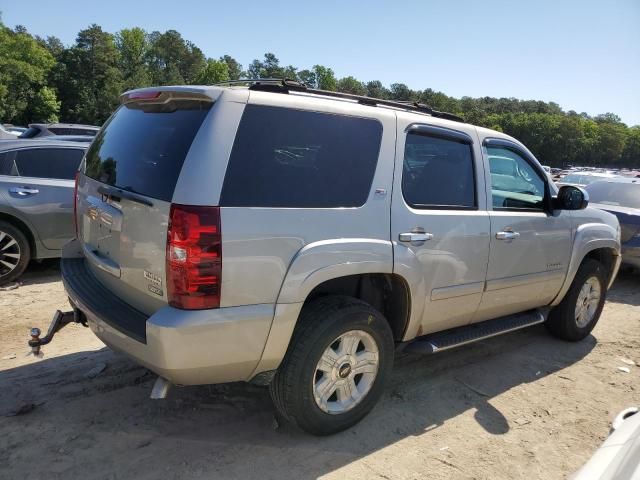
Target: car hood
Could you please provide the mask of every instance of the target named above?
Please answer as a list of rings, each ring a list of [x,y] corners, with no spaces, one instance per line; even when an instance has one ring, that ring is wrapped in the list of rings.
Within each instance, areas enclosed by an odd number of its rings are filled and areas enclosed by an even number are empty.
[[[640,209],[636,209],[628,207],[593,203],[589,206],[614,214],[617,218],[621,226],[621,240],[623,243],[630,240],[640,233]]]

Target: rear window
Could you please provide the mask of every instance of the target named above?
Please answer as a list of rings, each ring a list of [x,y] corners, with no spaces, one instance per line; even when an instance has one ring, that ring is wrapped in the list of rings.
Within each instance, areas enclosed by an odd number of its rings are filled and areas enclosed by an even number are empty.
[[[38,148],[36,149],[24,149],[16,151],[13,174],[18,176],[38,178],[57,179],[73,180],[75,176],[85,150],[68,148]]]
[[[96,136],[87,154],[86,161],[86,175],[103,183],[136,193],[165,201],[171,201],[177,180],[186,156],[195,136],[212,104],[208,102],[189,100],[175,100],[165,104],[157,105],[128,104],[121,106]]]
[[[243,115],[231,154],[221,195],[221,206],[256,207],[324,208],[339,207],[360,207],[366,202],[371,186],[378,158],[383,127],[377,120],[339,115],[266,106],[248,105]]]

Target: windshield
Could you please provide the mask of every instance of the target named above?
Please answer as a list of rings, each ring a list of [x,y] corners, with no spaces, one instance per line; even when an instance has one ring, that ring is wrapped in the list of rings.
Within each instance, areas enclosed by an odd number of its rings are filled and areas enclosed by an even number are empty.
[[[632,183],[610,182],[596,182],[585,188],[589,194],[590,202],[602,204],[640,209],[640,184]]]

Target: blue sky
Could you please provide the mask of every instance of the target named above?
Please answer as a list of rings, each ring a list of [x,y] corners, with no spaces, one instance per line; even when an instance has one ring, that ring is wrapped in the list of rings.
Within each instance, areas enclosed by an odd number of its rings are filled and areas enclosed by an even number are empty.
[[[26,9],[23,1],[3,2],[0,6],[4,23],[9,26],[24,25],[34,34],[58,36],[66,44],[72,44],[78,31],[95,22],[111,33],[126,27],[139,26],[149,31],[175,29],[202,49],[207,56],[231,55],[245,66],[268,51],[275,53],[283,64],[306,68],[318,63],[332,67],[338,77],[352,75],[361,80],[379,79],[385,84],[401,82],[415,89],[432,88],[453,96],[481,96],[514,97],[558,102],[564,109],[593,114],[612,112],[618,114],[628,125],[640,124],[640,0],[565,0],[511,1],[495,0],[401,1],[260,1],[225,2],[186,0],[123,1],[111,0],[101,2],[62,0],[55,1],[33,0]]]

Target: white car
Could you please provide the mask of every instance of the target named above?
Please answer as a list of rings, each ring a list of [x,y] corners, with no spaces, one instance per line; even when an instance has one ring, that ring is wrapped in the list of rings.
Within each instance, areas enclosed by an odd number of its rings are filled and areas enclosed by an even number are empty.
[[[573,476],[571,480],[640,480],[640,419],[639,408],[633,407],[623,411],[617,416],[612,425],[612,431],[609,437],[584,466]]]

